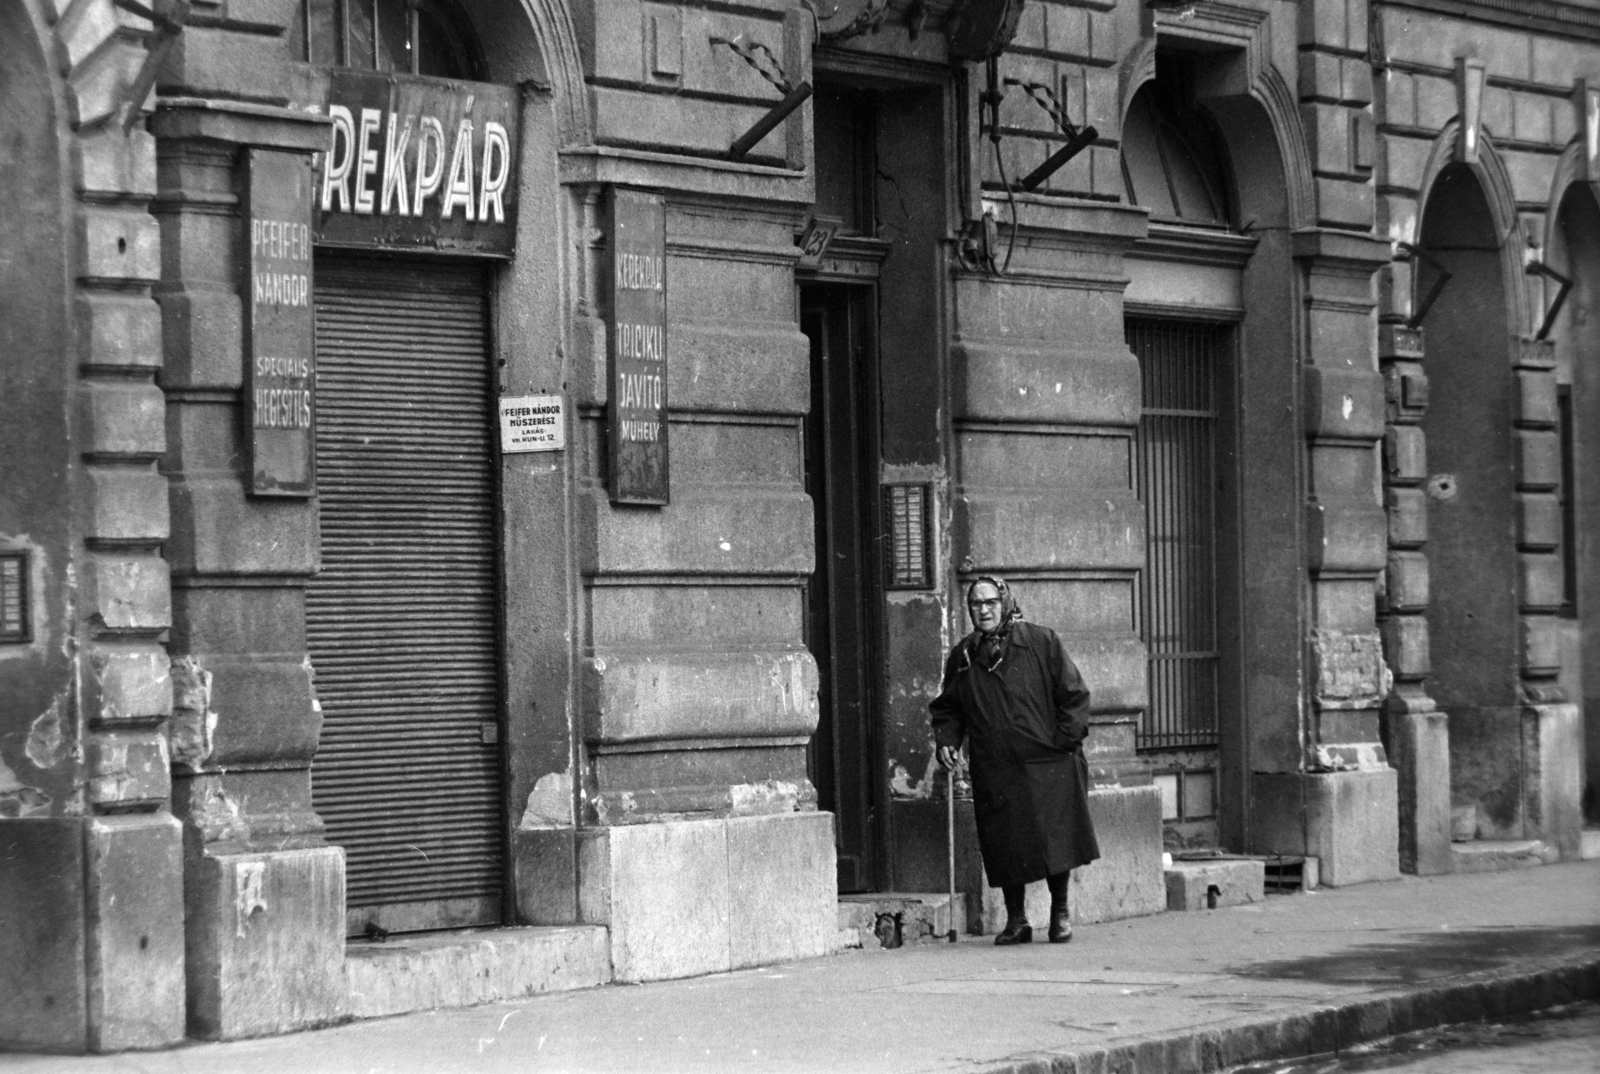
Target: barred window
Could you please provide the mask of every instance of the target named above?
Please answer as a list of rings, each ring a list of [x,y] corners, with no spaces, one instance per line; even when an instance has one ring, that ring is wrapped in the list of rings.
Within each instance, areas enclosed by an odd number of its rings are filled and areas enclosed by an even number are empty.
[[[454,79],[481,79],[482,66],[466,20],[452,8],[435,0],[301,0],[299,16],[289,30],[289,48],[296,58],[323,66],[348,67]]]

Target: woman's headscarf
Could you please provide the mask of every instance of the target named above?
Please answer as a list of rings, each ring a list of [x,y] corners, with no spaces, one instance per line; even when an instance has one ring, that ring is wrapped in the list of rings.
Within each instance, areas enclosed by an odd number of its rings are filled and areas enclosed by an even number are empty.
[[[986,634],[974,629],[963,642],[963,655],[965,659],[965,666],[975,659],[992,672],[998,667],[1013,625],[1024,618],[1022,610],[1004,579],[996,575],[986,575],[975,578],[969,585],[966,592],[966,600],[970,604],[973,592],[978,585],[987,583],[997,589],[1001,604],[1001,622],[993,632]]]

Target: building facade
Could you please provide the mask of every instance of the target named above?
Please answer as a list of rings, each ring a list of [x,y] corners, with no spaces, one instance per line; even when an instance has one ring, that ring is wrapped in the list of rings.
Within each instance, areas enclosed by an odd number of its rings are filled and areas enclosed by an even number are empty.
[[[0,421],[0,1044],[99,1052],[270,1033],[492,995],[466,983],[493,948],[497,994],[713,972],[837,950],[840,896],[944,890],[946,789],[925,716],[972,577],[1004,574],[1032,619],[1058,629],[1094,693],[1091,800],[1104,858],[1074,874],[1073,915],[1091,922],[1164,910],[1163,851],[1314,857],[1330,885],[1575,856],[1596,777],[1600,489],[1600,16],[1563,0],[972,1],[706,4],[607,0],[215,0],[156,3],[152,19],[105,0],[28,0],[0,11],[6,130]],[[957,861],[971,929],[994,924],[963,801]]]

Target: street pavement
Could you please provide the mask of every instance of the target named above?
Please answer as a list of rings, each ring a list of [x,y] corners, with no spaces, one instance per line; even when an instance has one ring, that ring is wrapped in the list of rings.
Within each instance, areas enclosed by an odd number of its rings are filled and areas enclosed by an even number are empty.
[[[1600,1003],[1585,1001],[1507,1021],[1450,1026],[1418,1033],[1412,1033],[1349,1049],[1339,1056],[1310,1058],[1289,1063],[1277,1060],[1235,1068],[1230,1074],[1459,1074],[1590,1074],[1600,1069]]]
[[[1600,862],[1589,861],[1505,872],[1402,880],[1269,898],[1254,905],[1079,926],[1071,944],[996,948],[989,937],[840,955],[681,981],[561,993],[471,1008],[427,1012],[279,1037],[100,1057],[0,1056],[0,1070],[22,1074],[397,1074],[444,1072],[877,1072],[881,1074],[952,1072],[1178,1074],[1251,1061],[1348,1049],[1360,1041],[1451,1022],[1495,1018],[1600,994]]]

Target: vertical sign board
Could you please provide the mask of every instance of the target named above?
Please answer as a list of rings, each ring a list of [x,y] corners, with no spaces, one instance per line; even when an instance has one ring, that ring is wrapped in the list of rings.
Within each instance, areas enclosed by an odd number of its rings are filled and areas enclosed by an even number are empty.
[[[309,497],[315,494],[314,433],[315,407],[315,369],[312,291],[312,160],[303,154],[253,148],[247,150],[247,204],[249,269],[244,306],[247,318],[246,393],[250,441],[251,493],[261,496]]]
[[[318,186],[317,243],[326,245],[510,257],[514,248],[521,97],[516,87],[337,69],[330,73],[328,113],[332,130]]]
[[[666,286],[665,267],[665,202],[661,196],[613,187],[611,202],[611,297],[608,333],[610,354],[608,446],[610,499],[615,503],[662,505],[669,503]]]

